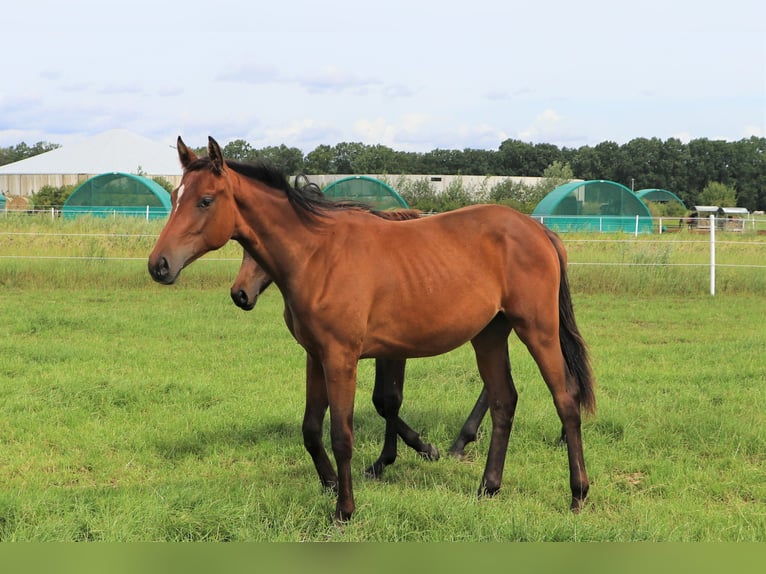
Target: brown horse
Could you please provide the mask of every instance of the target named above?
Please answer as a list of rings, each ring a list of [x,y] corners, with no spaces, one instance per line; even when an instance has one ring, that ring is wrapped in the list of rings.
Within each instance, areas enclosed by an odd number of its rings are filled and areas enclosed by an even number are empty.
[[[226,161],[217,142],[209,137],[207,158],[199,158],[178,138],[178,151],[183,170],[182,182],[172,195],[172,211],[149,258],[148,267],[153,280],[171,285],[184,267],[208,251],[220,248],[234,238],[273,279],[285,299],[295,339],[307,350],[306,405],[302,428],[305,446],[324,486],[338,490],[335,520],[349,520],[355,509],[351,471],[353,444],[353,409],[359,358],[403,359],[443,354],[470,340],[475,352],[479,372],[488,394],[492,428],[486,465],[478,493],[491,496],[499,490],[518,396],[510,374],[507,339],[513,329],[530,351],[547,385],[566,434],[572,510],[580,510],[589,490],[581,436],[581,410],[595,410],[595,393],[586,347],[575,322],[564,264],[544,226],[504,205],[476,205],[412,221],[391,222],[361,209],[338,205],[295,190],[281,173],[267,167]],[[330,411],[330,436],[337,474],[322,443],[322,425],[328,406]]]
[[[410,447],[427,460],[439,460],[439,450],[429,443],[423,442],[418,433],[399,417],[399,413],[403,399],[404,379],[406,360],[378,358],[375,362],[375,376],[372,400],[377,412],[387,421],[383,448],[377,460],[365,470],[365,474],[374,478],[380,478],[386,466],[394,463],[397,456],[397,434]],[[254,308],[260,295],[272,283],[271,279],[247,251],[243,251],[242,264],[230,291],[231,298],[237,306],[248,311]],[[465,446],[476,439],[478,428],[488,408],[486,391],[483,387],[474,407],[449,451],[453,456],[463,456]],[[412,210],[400,210],[392,212],[372,212],[381,217],[402,220],[421,216],[419,212]],[[293,333],[290,315],[286,304],[284,318],[289,330]]]
[[[383,449],[377,460],[364,471],[366,475],[375,478],[381,477],[385,467],[395,462],[397,455],[397,434],[410,447],[427,460],[438,460],[440,456],[438,449],[429,443],[423,442],[418,433],[398,416],[402,403],[406,361],[380,358],[375,360],[375,374],[372,400],[377,412],[386,420]],[[254,309],[260,295],[273,281],[247,251],[243,249],[243,258],[236,280],[229,291],[234,304],[247,311]],[[486,391],[483,387],[474,407],[449,451],[450,455],[462,457],[466,445],[476,440],[478,429],[488,408]],[[372,209],[370,213],[386,219],[402,221],[418,218],[423,215],[420,210],[403,209],[384,211]],[[303,176],[297,176],[293,186],[303,194],[313,193],[319,198],[323,197],[320,188]],[[285,305],[284,320],[292,334],[290,316]],[[343,202],[350,207],[368,207],[355,205],[351,202]]]

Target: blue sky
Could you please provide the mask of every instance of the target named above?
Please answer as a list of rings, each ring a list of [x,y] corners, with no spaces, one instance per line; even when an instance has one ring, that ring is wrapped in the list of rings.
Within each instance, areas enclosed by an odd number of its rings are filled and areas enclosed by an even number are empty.
[[[685,0],[645,0],[628,3],[601,0],[516,2],[506,0],[436,1],[291,0],[259,1],[35,0],[12,3],[0,10],[4,51],[0,66],[0,147],[42,141],[65,144],[112,128],[124,128],[171,145],[180,134],[190,146],[204,145],[209,134],[223,144],[243,138],[256,147],[286,144],[309,152],[317,146],[357,141],[407,151],[474,148],[495,149],[507,138],[576,148],[609,140],[622,144],[636,137],[737,139],[766,135],[766,6],[762,0],[734,0],[716,4]]]

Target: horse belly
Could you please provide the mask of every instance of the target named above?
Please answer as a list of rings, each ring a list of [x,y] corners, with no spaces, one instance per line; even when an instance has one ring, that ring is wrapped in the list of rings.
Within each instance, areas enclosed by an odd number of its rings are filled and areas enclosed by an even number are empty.
[[[371,317],[363,344],[363,358],[375,357],[399,359],[434,356],[448,352],[469,341],[481,331],[497,314],[497,308],[487,307],[483,311],[463,312],[456,310],[425,308],[416,313],[403,310],[384,317]]]

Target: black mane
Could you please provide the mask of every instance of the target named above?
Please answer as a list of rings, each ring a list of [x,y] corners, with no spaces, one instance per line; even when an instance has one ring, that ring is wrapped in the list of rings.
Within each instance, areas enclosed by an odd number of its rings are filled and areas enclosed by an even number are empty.
[[[283,172],[267,162],[260,160],[249,162],[242,162],[226,159],[226,167],[239,174],[258,181],[270,187],[284,192],[290,203],[300,215],[327,216],[326,212],[353,209],[369,212],[375,211],[370,206],[364,203],[345,200],[333,200],[324,196],[317,185],[309,182],[305,176],[299,176],[306,183],[298,187],[291,185],[287,177]],[[212,168],[212,163],[208,157],[202,157],[191,163],[186,169],[190,171]]]

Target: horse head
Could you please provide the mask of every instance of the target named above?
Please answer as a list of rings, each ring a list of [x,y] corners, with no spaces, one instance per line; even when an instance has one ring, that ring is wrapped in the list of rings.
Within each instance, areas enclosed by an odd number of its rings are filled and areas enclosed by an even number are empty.
[[[252,310],[256,304],[261,293],[272,283],[272,279],[247,251],[243,249],[243,257],[241,266],[236,279],[231,288],[230,293],[233,302],[239,307],[247,311]]]
[[[213,138],[209,137],[207,158],[199,158],[179,137],[177,143],[179,159],[184,171],[181,182],[171,195],[171,214],[157,241],[148,261],[149,273],[156,282],[171,285],[177,278],[183,268],[207,252],[218,249],[227,243],[235,232],[236,208],[232,184],[220,146]]]

